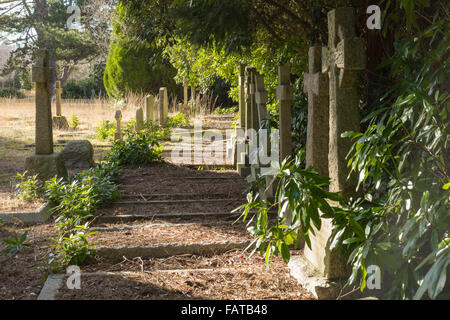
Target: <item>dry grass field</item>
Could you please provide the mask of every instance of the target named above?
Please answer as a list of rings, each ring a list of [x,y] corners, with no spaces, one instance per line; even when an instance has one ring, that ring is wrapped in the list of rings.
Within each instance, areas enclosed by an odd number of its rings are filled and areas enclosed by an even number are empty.
[[[23,172],[25,159],[29,155],[34,153],[35,127],[35,108],[34,97],[25,99],[0,99],[0,212],[30,211],[39,207],[42,203],[27,203],[17,198],[15,188],[17,172]],[[96,137],[96,128],[102,120],[114,121],[114,111],[111,107],[111,103],[106,100],[99,99],[95,100],[62,100],[62,113],[69,121],[74,113],[80,121],[77,129],[61,130],[54,130],[53,134],[55,147],[55,151],[59,151],[63,148],[57,145],[66,144],[69,140],[88,139],[94,146],[95,152],[95,160],[101,159],[108,149],[95,146],[109,144],[109,141],[99,141]],[[123,118],[123,124],[134,116],[135,109],[130,107],[122,110]],[[51,113],[55,114],[55,103],[53,102]],[[137,98],[128,105],[140,103]]]

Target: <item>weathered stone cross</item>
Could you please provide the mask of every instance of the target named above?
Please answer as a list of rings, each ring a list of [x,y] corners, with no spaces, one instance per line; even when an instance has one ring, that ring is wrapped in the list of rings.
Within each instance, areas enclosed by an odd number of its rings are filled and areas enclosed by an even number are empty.
[[[63,160],[60,153],[54,153],[53,144],[52,116],[51,109],[51,98],[50,85],[53,80],[53,70],[50,66],[49,61],[49,52],[46,50],[38,50],[36,53],[36,62],[32,69],[32,80],[36,83],[35,98],[36,108],[35,155],[28,157],[25,162],[25,170],[32,174],[38,174],[39,179],[45,181],[55,176],[62,177],[67,177],[67,171]]]
[[[352,174],[348,180],[349,170],[346,157],[353,143],[350,138],[344,138],[340,135],[347,131],[360,131],[360,117],[358,107],[357,79],[358,71],[365,69],[366,58],[363,39],[355,37],[355,8],[339,8],[328,12],[329,41],[328,48],[323,48],[322,61],[322,72],[329,72],[330,86],[330,107],[329,156],[328,160],[329,174],[331,179],[330,192],[340,192],[345,197],[355,194],[356,184],[356,176]]]

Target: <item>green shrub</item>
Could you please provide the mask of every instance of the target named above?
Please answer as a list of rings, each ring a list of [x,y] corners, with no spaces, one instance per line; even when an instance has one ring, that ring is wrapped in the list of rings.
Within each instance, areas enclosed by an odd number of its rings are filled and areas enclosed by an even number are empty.
[[[11,88],[0,88],[0,98],[17,98],[21,99],[26,98],[26,97],[24,93],[17,89]]]
[[[28,234],[28,231],[25,231],[20,237],[20,238],[16,235],[14,235],[13,239],[6,239],[8,238],[3,239],[3,242],[10,246],[6,248],[1,252],[10,256],[14,255],[14,254],[22,252],[23,248],[23,247],[27,247],[31,246],[31,244],[25,242],[27,238]]]
[[[20,181],[15,187],[19,194],[22,199],[26,201],[34,201],[42,196],[42,187],[43,187],[42,183],[37,179],[37,175],[31,176],[27,174],[27,170],[23,174],[17,173],[17,177]]]
[[[69,121],[69,125],[74,129],[76,129],[77,128],[79,124],[79,120],[75,113],[74,112],[71,116],[70,120]]]
[[[289,263],[290,255],[289,247],[303,238],[306,244],[311,248],[310,235],[313,231],[313,226],[320,231],[321,223],[321,212],[332,217],[335,209],[331,207],[326,200],[343,201],[338,193],[331,193],[326,190],[330,182],[330,178],[321,176],[311,168],[302,169],[306,154],[303,149],[294,160],[290,161],[285,160],[282,164],[272,163],[271,175],[279,181],[275,196],[275,203],[265,200],[261,200],[260,190],[265,189],[265,176],[260,176],[252,185],[252,190],[247,196],[247,203],[234,210],[243,212],[241,218],[245,221],[250,211],[256,211],[254,225],[248,229],[255,239],[255,246],[254,251],[259,251],[261,255],[265,255],[266,263],[270,265],[273,255],[278,256],[280,253],[285,261]],[[270,217],[268,211],[273,208],[277,208],[277,213]]]
[[[222,108],[220,107],[215,108],[213,114],[228,114],[235,113],[239,111],[239,106],[236,105],[231,107],[226,108]]]
[[[189,115],[185,114],[181,112],[179,112],[174,115],[175,116],[168,117],[166,124],[169,127],[174,127],[172,128],[187,126],[189,125]]]
[[[62,269],[69,265],[78,265],[84,262],[87,257],[91,255],[92,249],[96,247],[88,241],[90,236],[96,233],[94,232],[88,232],[89,223],[82,225],[78,225],[71,229],[69,233],[53,240],[56,244],[52,249],[58,253],[51,253],[48,263],[50,264],[54,264],[56,268]],[[66,221],[62,220],[55,225],[61,229],[66,229]]]
[[[106,158],[111,162],[116,162],[120,165],[129,165],[148,164],[153,162],[162,160],[161,155],[162,149],[157,141],[157,135],[155,132],[146,130],[145,125],[144,128],[141,132],[136,132],[132,129],[128,129],[124,131],[125,140],[118,140],[114,141],[111,151]]]
[[[100,140],[113,139],[116,131],[114,122],[107,120],[105,120],[101,122],[97,128],[97,138]]]

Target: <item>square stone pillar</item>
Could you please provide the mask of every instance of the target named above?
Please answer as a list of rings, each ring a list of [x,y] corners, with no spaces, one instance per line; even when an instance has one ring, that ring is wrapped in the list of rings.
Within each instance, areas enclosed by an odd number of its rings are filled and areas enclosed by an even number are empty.
[[[141,107],[138,107],[136,110],[136,124],[135,126],[136,132],[140,132],[143,129],[144,125],[144,120],[143,111]]]
[[[147,95],[145,101],[146,116],[146,120],[147,122],[152,121],[153,123],[154,119],[154,96],[150,95]]]
[[[159,125],[163,127],[166,125],[167,118],[166,109],[167,104],[168,106],[167,97],[167,88],[163,87],[164,88],[160,88],[159,95]]]
[[[278,67],[278,84],[276,92],[279,101],[280,143],[280,163],[284,161],[288,157],[292,157],[292,140],[291,117],[291,106],[293,98],[293,89],[290,83],[290,67],[286,65]]]

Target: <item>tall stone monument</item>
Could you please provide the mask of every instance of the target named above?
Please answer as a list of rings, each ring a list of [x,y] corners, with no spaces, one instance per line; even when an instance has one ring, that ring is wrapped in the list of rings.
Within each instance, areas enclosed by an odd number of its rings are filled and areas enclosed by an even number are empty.
[[[36,120],[35,139],[36,141],[35,154],[26,158],[25,165],[25,169],[30,174],[37,174],[39,179],[43,181],[50,179],[55,176],[67,178],[67,171],[65,165],[60,153],[54,153],[53,144],[52,116],[51,111],[51,97],[50,88],[53,77],[53,71],[49,63],[49,54],[47,50],[38,50],[36,53],[36,61],[32,69],[32,79],[36,84],[35,100],[36,108]]]
[[[53,124],[54,127],[58,129],[68,129],[69,127],[68,121],[67,121],[66,117],[62,116],[62,93],[61,82],[56,80],[55,85],[56,106],[56,116],[54,116],[52,120]]]

